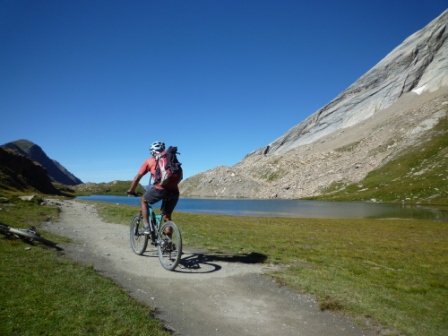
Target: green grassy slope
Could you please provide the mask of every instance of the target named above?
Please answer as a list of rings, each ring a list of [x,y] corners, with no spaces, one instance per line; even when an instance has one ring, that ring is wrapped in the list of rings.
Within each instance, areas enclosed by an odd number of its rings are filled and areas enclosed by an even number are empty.
[[[74,188],[76,195],[90,195],[94,194],[99,195],[118,195],[122,196],[126,195],[126,191],[129,190],[130,184],[131,186],[131,181],[112,181],[114,182],[102,183],[87,183],[75,186]],[[136,191],[141,193],[145,193],[143,188],[144,187],[138,186]]]
[[[396,158],[388,162],[380,168],[369,173],[363,181],[349,185],[339,184],[334,184],[324,191],[322,195],[313,199],[345,201],[357,201],[372,200],[380,202],[400,202],[424,204],[448,205],[448,117],[440,120],[437,126],[430,132],[427,141],[416,146],[408,148]]]

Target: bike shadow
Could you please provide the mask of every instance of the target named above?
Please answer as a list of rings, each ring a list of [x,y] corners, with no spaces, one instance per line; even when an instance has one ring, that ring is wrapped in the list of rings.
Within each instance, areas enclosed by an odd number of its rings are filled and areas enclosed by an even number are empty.
[[[190,273],[209,273],[216,272],[222,269],[221,265],[217,264],[217,262],[235,263],[253,264],[263,263],[267,259],[266,255],[259,253],[253,252],[248,254],[230,255],[220,255],[200,253],[184,253],[175,272]]]

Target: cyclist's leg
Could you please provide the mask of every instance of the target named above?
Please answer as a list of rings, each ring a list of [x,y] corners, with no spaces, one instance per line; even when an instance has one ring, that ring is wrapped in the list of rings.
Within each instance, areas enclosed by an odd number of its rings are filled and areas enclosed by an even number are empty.
[[[154,187],[152,187],[149,191],[145,192],[144,197],[145,199],[148,204],[152,205],[156,203],[161,200],[163,200],[166,195],[164,189],[158,189]]]
[[[178,202],[179,196],[179,191],[177,190],[166,190],[166,194],[163,200],[161,211],[162,210],[163,217],[165,221],[170,221],[171,219],[172,212],[173,212]]]
[[[164,194],[160,192],[164,191],[158,189],[153,186],[153,187],[147,189],[147,190],[142,197],[141,205],[142,209],[142,215],[144,219],[144,224],[146,229],[149,225],[149,217],[148,204],[152,205],[152,204],[156,203],[162,199],[163,199]]]
[[[164,221],[164,222],[171,221],[171,216],[173,211],[177,204],[179,197],[179,192],[178,190],[170,191],[172,190],[166,191],[166,196],[163,200],[162,207],[162,213]],[[170,238],[172,234],[172,229],[169,225],[166,229],[165,233],[166,233]]]
[[[147,229],[149,225],[149,217],[148,204],[145,198],[146,193],[145,191],[145,196],[144,194],[141,198],[141,211],[144,224],[144,228]]]
[[[171,220],[171,213],[167,214],[165,210],[167,202],[170,200],[170,196],[166,197],[162,200],[162,204],[160,209],[161,209],[163,221],[164,222]]]

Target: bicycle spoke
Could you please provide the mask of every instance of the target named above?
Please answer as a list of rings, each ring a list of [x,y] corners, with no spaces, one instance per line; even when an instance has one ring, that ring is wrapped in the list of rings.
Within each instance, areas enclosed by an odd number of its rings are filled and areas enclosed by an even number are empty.
[[[171,271],[176,268],[180,260],[182,253],[182,241],[181,234],[177,226],[174,222],[169,221],[164,224],[161,228],[159,233],[158,246],[158,253],[160,262],[162,266],[166,269]]]

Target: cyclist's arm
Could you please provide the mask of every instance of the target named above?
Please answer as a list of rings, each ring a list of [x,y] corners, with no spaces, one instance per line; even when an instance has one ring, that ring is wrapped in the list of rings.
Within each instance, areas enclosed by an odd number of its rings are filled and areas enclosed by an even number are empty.
[[[129,190],[127,191],[132,194],[135,193],[135,190],[139,184],[139,183],[141,179],[144,175],[145,174],[140,174],[140,173],[135,176],[133,181],[132,182]]]
[[[143,163],[137,175],[135,176],[130,188],[128,191],[130,193],[134,193],[142,177],[148,173],[149,171],[154,177],[155,171],[155,161],[152,157]]]

